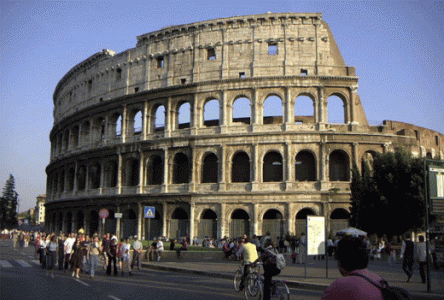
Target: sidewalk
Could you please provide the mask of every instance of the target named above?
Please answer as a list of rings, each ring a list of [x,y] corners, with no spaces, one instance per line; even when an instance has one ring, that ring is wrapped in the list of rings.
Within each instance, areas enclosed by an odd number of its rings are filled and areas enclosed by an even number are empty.
[[[444,299],[444,270],[439,271],[431,270],[431,287],[432,293],[428,294],[426,284],[422,284],[418,269],[414,269],[414,275],[409,283],[406,282],[406,276],[403,271],[401,263],[390,265],[382,261],[370,261],[368,269],[377,273],[386,279],[390,285],[401,287],[407,289],[413,296],[429,299]],[[287,258],[287,266],[276,279],[287,281],[287,285],[290,287],[314,290],[323,290],[331,284],[336,279],[341,277],[336,265],[336,261],[330,260],[328,265],[328,278],[326,278],[326,265],[325,261],[315,261],[309,257],[306,271],[304,265],[292,264],[289,258]],[[190,273],[222,278],[232,279],[234,274],[240,263],[239,261],[230,261],[222,260],[202,261],[176,261],[144,262],[143,266],[148,268],[172,271],[186,273]]]

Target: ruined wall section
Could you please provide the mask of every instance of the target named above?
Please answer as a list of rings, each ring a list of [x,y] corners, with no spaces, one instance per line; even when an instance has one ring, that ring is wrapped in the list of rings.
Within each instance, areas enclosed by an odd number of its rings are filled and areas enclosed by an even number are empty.
[[[125,95],[174,86],[199,83],[217,80],[229,80],[255,77],[304,76],[309,77],[316,76],[355,77],[354,68],[346,66],[330,30],[319,13],[280,13],[272,14],[267,14],[227,18],[168,27],[158,31],[139,36],[136,48],[130,49],[118,54],[110,50],[102,50],[79,64],[68,72],[57,85],[54,95],[54,119],[56,124],[63,119],[83,109],[111,99],[115,99]]]

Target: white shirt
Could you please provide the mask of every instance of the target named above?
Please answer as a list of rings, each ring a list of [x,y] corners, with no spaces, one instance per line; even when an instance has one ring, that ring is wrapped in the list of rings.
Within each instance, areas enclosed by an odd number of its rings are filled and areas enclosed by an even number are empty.
[[[159,240],[157,244],[157,250],[164,251],[164,249],[163,242]]]
[[[426,260],[426,243],[424,242],[420,242],[416,244],[415,251],[415,255],[419,261],[420,262],[425,262]]]
[[[65,240],[64,245],[65,246],[67,247],[65,253],[66,254],[71,254],[73,245],[74,245],[76,239],[70,237]]]

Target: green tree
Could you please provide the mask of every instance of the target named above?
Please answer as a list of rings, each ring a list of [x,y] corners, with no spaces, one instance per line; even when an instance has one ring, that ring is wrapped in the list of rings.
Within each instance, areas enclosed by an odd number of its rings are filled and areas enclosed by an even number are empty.
[[[1,221],[1,228],[12,228],[17,226],[18,222],[17,217],[17,213],[18,195],[15,189],[15,182],[14,178],[11,174],[9,178],[6,182],[3,191],[0,203],[1,203],[1,213],[0,211],[1,218],[0,223]]]

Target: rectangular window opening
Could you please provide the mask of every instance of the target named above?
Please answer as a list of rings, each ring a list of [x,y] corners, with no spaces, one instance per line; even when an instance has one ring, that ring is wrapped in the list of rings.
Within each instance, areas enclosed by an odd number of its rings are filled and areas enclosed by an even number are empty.
[[[277,55],[277,44],[275,43],[269,43],[268,46],[268,55]]]
[[[436,146],[439,146],[439,136],[435,136],[435,140]]]
[[[308,74],[308,70],[306,69],[301,69],[300,74],[302,76],[307,76]]]
[[[137,87],[134,89],[134,93],[138,93],[139,91],[139,87]]]
[[[215,60],[216,58],[216,53],[214,48],[211,48],[207,49],[207,59],[210,60]]]
[[[158,57],[157,60],[157,68],[164,68],[164,57]]]
[[[186,79],[184,78],[181,79],[181,84],[184,84],[182,85],[186,84]]]
[[[239,72],[239,78],[245,78],[245,72]]]
[[[118,82],[121,78],[122,71],[119,67],[116,71],[116,79]]]
[[[418,130],[414,130],[416,139],[419,140],[419,131]]]

